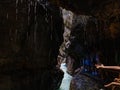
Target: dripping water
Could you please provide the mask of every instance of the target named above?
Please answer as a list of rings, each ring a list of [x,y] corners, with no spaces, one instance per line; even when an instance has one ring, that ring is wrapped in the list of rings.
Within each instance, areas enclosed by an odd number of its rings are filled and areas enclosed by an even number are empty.
[[[37,47],[36,44],[37,46],[36,42],[37,43],[36,39],[37,35],[36,36],[37,32],[37,23],[38,25],[37,20],[37,13],[36,15],[37,8],[36,10],[37,6],[37,2],[34,2],[34,16],[35,14],[34,19],[34,24],[35,22],[34,31],[34,41],[35,51],[37,51]]]
[[[30,0],[28,0],[28,27],[30,23],[30,9],[31,11],[30,6]]]
[[[9,16],[7,12],[6,17],[8,20],[8,16]]]
[[[17,37],[18,30],[16,28],[15,33],[15,44],[17,41],[17,39],[18,35]]]
[[[21,0],[21,3],[23,3],[23,0]]]
[[[53,25],[52,19],[52,15],[51,18],[51,30],[53,30],[52,23]],[[51,41],[53,39],[52,34],[50,35]]]
[[[47,7],[48,4],[46,0],[44,7],[45,11],[46,11],[45,20],[48,24],[49,23],[48,18],[49,17]],[[52,21],[52,16],[51,19]]]
[[[20,0],[16,0],[16,21],[18,18],[18,1]]]

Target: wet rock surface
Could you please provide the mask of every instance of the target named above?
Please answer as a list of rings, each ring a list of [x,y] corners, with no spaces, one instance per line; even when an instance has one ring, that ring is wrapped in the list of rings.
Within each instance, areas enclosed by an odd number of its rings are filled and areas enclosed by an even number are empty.
[[[35,0],[3,0],[5,1],[0,1],[0,77],[1,81],[0,82],[0,90],[56,90],[59,86],[61,82],[63,76],[63,72],[55,67],[57,63],[57,56],[59,51],[59,47],[63,41],[63,36],[62,38],[63,30],[63,21],[61,13],[59,7],[53,5],[48,2],[40,0],[39,1]]]

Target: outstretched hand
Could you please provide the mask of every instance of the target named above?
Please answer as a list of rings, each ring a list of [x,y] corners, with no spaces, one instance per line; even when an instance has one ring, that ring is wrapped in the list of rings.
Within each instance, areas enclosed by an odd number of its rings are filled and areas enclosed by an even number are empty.
[[[95,65],[97,69],[102,68],[104,68],[104,65],[102,64],[95,64]]]

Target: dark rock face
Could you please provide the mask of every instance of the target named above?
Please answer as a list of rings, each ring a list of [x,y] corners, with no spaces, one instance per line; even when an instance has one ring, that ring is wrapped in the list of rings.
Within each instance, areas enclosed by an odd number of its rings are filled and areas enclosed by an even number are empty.
[[[120,22],[120,0],[75,0],[77,1],[71,0],[49,0],[52,2],[69,10],[71,10],[76,13],[95,16],[95,17],[97,20],[98,21],[88,23],[88,25],[84,25],[80,23],[76,23],[78,24],[78,26],[74,26],[72,31],[71,34],[71,38],[70,42],[71,44],[69,48],[68,54],[68,58],[70,56],[74,56],[75,58],[74,57],[75,62],[73,63],[68,63],[71,62],[71,59],[67,61],[68,65],[68,72],[73,73],[74,71],[75,66],[77,66],[79,68],[84,63],[82,62],[87,63],[84,70],[89,72],[94,71],[94,76],[96,71],[97,71],[94,65],[96,63],[102,63],[105,65],[119,65],[120,57],[120,36],[119,31],[120,31],[118,26]],[[112,81],[116,76],[117,75],[107,71],[103,71],[103,73],[100,73],[103,75],[102,79],[106,82],[104,83]],[[81,22],[85,20],[80,18]],[[80,19],[78,17],[76,21]],[[77,64],[77,65],[74,64],[78,63]],[[75,38],[74,40],[72,39]]]
[[[84,66],[84,71],[89,73],[90,74],[95,75],[99,74],[99,70],[96,69],[94,65],[97,63],[102,63],[105,65],[119,65],[119,57],[120,51],[119,53],[120,48],[120,44],[119,29],[118,24],[119,26],[119,19],[114,18],[106,24],[104,21],[99,20],[92,17],[90,17],[87,19],[87,23],[85,25],[84,22],[85,18],[81,18],[77,17],[76,19],[82,21],[84,21],[82,22],[76,21],[76,20],[74,21],[78,23],[75,23],[74,25],[71,32],[70,41],[71,44],[68,49],[66,49],[68,56],[72,56],[75,62],[68,66],[68,72],[72,72],[73,74],[76,70],[74,69],[81,68],[81,66]],[[107,83],[113,80],[118,74],[114,73],[110,74],[112,72],[106,71],[104,71],[100,74],[103,76],[102,78],[105,83],[107,82]],[[69,66],[73,66],[72,69],[69,68]],[[71,61],[71,59],[70,58],[67,62]],[[83,17],[85,17],[84,15]]]
[[[67,72],[72,75],[74,72],[76,68],[75,65],[76,61],[75,63],[74,57],[73,59],[71,56],[68,56],[66,59],[67,68]]]
[[[59,0],[55,1],[57,0],[48,0],[51,1],[53,3],[65,8],[79,14],[84,15],[90,15],[99,16],[102,20],[104,19],[105,21],[105,19],[110,17],[108,16],[115,16],[120,14],[119,12],[120,8],[119,6],[120,6],[119,2],[120,4],[120,1],[118,0],[113,0],[115,1],[111,0],[96,0],[98,1],[94,0],[75,0],[77,1],[71,0],[61,0],[63,1]]]
[[[103,3],[110,1],[111,0],[102,1],[104,0],[96,0],[98,1],[94,0],[75,0],[77,1],[71,0],[61,0],[63,1],[59,0],[55,1],[56,0],[49,0],[52,2],[66,8],[67,9],[74,11],[72,12],[77,12],[81,14],[87,14],[91,12],[92,10],[93,8],[93,10],[97,8],[96,6],[98,5],[98,6],[102,4]]]
[[[89,69],[90,73],[95,68],[94,65],[94,64],[98,62],[96,61],[97,57],[97,47],[98,41],[97,41],[98,39],[97,34],[98,36],[98,31],[96,27],[95,21],[96,21],[95,19],[88,16],[80,16],[76,17],[74,21],[78,23],[75,23],[72,29],[71,35],[70,38],[71,44],[68,49],[66,49],[67,54],[74,59],[74,63],[72,63],[73,65],[74,70],[81,67],[82,66],[83,66]],[[66,60],[69,62],[69,60],[71,61],[70,59]],[[86,65],[85,66],[86,61],[88,64]],[[91,65],[88,65],[89,63]],[[78,20],[80,21],[75,21]]]
[[[71,90],[104,90],[103,84],[99,81],[98,80],[94,80],[96,79],[88,75],[78,73],[78,74],[74,76],[71,82],[70,89]]]
[[[16,90],[56,90],[59,86],[63,76],[63,72],[57,68],[55,67],[57,63],[57,56],[59,51],[59,47],[61,44],[63,40],[62,36],[63,34],[63,22],[61,13],[59,7],[51,5],[49,2],[39,2],[32,0],[3,0],[5,1],[0,1],[0,69],[0,76],[1,74],[0,80],[1,78],[0,85],[0,89],[3,90],[11,90],[9,89]]]

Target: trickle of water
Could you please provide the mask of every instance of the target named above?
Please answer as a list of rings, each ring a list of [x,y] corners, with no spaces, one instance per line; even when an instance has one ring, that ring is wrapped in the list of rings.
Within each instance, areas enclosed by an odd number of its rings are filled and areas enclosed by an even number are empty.
[[[30,0],[28,0],[28,26],[30,23],[30,9],[31,11],[30,6]]]
[[[52,41],[53,38],[52,33],[50,37]],[[52,25],[52,15],[51,17],[51,23]],[[54,30],[52,28],[54,27],[51,26],[51,30]]]
[[[37,2],[35,2],[34,6],[34,10],[35,18],[34,16],[35,24],[37,23],[37,14],[36,16],[37,9],[36,11],[37,6]]]
[[[36,15],[36,12],[37,2],[35,2],[34,8],[34,12]]]
[[[7,12],[6,16],[7,20],[9,16]]]
[[[38,24],[36,23],[34,27],[34,46],[35,44],[36,46],[36,42],[37,32],[37,28]],[[37,47],[35,46],[35,50],[37,50]]]
[[[37,2],[35,2],[34,5],[34,16],[35,14],[34,21],[35,24],[34,29],[34,45],[38,45],[36,43],[36,39],[37,35],[36,37],[37,33],[37,25],[38,27],[37,18],[36,12],[37,10],[36,11],[37,6]],[[35,46],[35,52],[37,50],[37,46]]]
[[[21,0],[21,3],[23,3],[23,0]]]
[[[16,0],[16,7],[18,5],[18,1],[20,0]]]
[[[46,1],[45,4],[42,5],[46,12],[45,18],[45,20],[48,24],[49,22],[48,17],[49,17],[48,13],[47,12],[48,12],[47,5],[48,5]],[[52,21],[52,16],[51,19]]]
[[[31,0],[30,4],[33,5],[33,2]]]
[[[18,18],[18,1],[20,0],[16,0],[16,21]]]
[[[16,28],[15,33],[15,43],[17,40],[17,36],[18,30]]]

